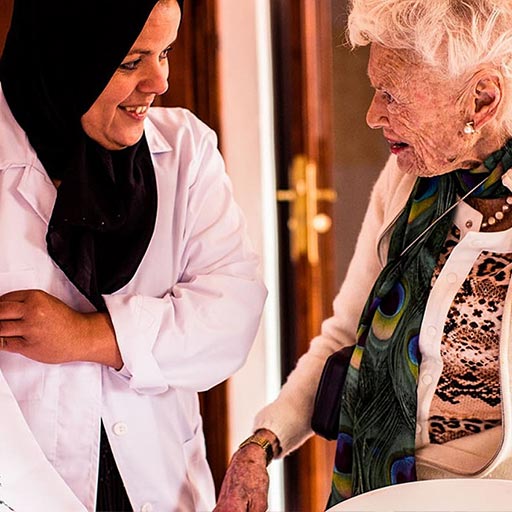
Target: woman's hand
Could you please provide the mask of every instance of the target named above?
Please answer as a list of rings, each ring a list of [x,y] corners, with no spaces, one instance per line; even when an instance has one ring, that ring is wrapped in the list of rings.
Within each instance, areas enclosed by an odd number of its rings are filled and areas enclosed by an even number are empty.
[[[269,480],[266,468],[266,454],[261,448],[253,444],[244,447],[236,452],[231,461],[224,478],[216,507],[213,512],[263,512],[267,510],[267,499]]]
[[[55,297],[41,290],[23,290],[8,293],[0,297],[0,351],[18,353],[36,361],[47,363],[63,363],[75,361],[85,361],[101,363],[117,368],[122,367],[122,361],[111,320],[107,313],[80,313],[71,308]]]
[[[248,444],[236,452],[231,461],[224,478],[216,507],[213,512],[266,512],[268,504],[268,498],[269,479],[267,471],[267,456],[265,450],[256,444]],[[266,439],[272,444],[274,454],[278,454],[280,450],[278,439],[273,432],[265,429],[257,430],[258,437]]]

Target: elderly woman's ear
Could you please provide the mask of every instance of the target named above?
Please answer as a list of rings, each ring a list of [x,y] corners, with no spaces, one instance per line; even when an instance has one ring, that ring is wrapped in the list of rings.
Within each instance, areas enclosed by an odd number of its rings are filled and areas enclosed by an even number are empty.
[[[473,123],[474,128],[477,132],[492,121],[498,121],[497,116],[499,109],[503,102],[504,86],[504,80],[502,74],[497,70],[492,70],[486,69],[478,72],[472,77],[471,84],[471,106],[470,119]]]

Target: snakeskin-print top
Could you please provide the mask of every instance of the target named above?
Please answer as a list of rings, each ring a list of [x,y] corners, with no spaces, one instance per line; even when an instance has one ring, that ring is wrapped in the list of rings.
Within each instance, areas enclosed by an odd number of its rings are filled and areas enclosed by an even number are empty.
[[[501,424],[500,382],[499,375],[499,345],[503,306],[512,268],[512,254],[499,254],[482,252],[476,261],[451,305],[445,324],[441,344],[441,354],[443,362],[443,369],[431,405],[429,423],[429,435],[431,443],[442,443]],[[453,248],[458,242],[460,233],[455,225],[448,237],[433,275],[432,284],[434,283]]]

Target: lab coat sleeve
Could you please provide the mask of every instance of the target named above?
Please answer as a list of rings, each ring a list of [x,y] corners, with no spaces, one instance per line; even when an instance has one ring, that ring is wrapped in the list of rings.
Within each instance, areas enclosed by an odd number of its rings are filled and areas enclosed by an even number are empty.
[[[124,365],[118,375],[126,380],[130,387],[140,393],[155,394],[164,392],[170,387],[203,392],[226,379],[244,364],[256,334],[267,292],[259,273],[259,261],[246,234],[245,221],[240,209],[233,199],[231,183],[226,174],[223,161],[217,149],[217,138],[209,129],[199,137],[192,162],[186,163],[192,167],[187,173],[186,200],[179,206],[185,213],[179,251],[173,249],[173,257],[180,258],[181,275],[164,296],[154,297],[137,294],[105,295],[105,301],[113,322]]]
[[[254,422],[254,430],[265,428],[274,432],[280,441],[282,457],[298,447],[312,435],[311,420],[316,392],[321,373],[328,356],[341,348],[355,343],[357,326],[368,295],[382,267],[379,261],[377,250],[378,240],[384,226],[384,219],[388,216],[389,200],[396,189],[397,174],[392,168],[392,161],[388,163],[374,186],[353,256],[344,281],[333,303],[333,315],[322,323],[321,333],[311,341],[308,351],[300,357],[294,369],[289,375],[277,398],[258,413]]]

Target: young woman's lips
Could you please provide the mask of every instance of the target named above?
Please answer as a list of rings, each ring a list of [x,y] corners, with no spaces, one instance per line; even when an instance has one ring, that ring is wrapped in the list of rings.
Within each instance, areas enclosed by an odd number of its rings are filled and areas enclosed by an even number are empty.
[[[148,106],[146,105],[141,105],[139,106],[120,106],[121,109],[129,116],[134,119],[138,121],[143,120],[146,116],[148,110]]]

